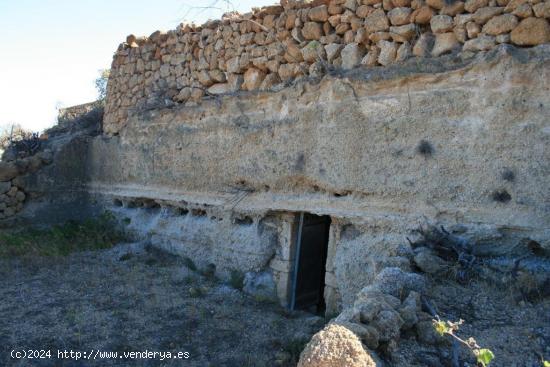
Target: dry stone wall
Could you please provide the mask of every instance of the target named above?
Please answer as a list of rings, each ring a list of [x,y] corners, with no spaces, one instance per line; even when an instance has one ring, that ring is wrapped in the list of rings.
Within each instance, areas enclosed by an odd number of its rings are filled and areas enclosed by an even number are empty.
[[[267,90],[302,76],[318,76],[335,69],[349,69],[362,65],[371,67],[401,62],[410,57],[437,57],[446,53],[486,51],[502,43],[509,43],[519,46],[533,46],[550,42],[550,1],[530,0],[320,0],[307,1],[282,0],[280,5],[257,8],[246,14],[230,13],[224,15],[221,20],[210,21],[201,26],[182,24],[175,30],[166,33],[158,31],[147,37],[128,36],[115,53],[108,88],[104,130],[109,134],[116,134],[127,121],[129,111],[133,109],[144,110],[168,106],[178,103],[195,103],[204,97],[244,90]]]
[[[51,151],[45,150],[32,156],[0,162],[0,220],[12,218],[23,209],[27,196],[24,190],[24,184],[21,179],[25,175],[36,172],[43,166],[52,162],[52,156]]]

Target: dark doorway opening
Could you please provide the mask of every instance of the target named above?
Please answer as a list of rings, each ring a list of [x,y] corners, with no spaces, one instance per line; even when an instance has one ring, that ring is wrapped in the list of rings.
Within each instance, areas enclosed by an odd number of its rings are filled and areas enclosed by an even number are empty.
[[[307,213],[301,213],[296,244],[295,264],[291,302],[290,306],[292,310],[298,309],[305,310],[316,313],[323,313],[325,309],[324,295],[326,264],[328,248],[329,230],[331,221],[329,216],[319,216]]]

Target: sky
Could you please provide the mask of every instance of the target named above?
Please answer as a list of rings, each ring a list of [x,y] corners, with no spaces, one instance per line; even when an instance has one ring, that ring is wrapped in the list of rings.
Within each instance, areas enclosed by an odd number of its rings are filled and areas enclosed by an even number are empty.
[[[99,70],[109,68],[114,52],[127,35],[146,36],[157,30],[171,30],[184,21],[201,24],[208,19],[215,19],[228,10],[247,12],[253,7],[273,4],[278,0],[155,0],[0,0],[0,33],[3,37],[0,48],[0,129],[13,124],[19,124],[27,129],[38,132],[55,124],[58,107],[65,107],[93,101],[98,97],[93,81],[99,76]]]

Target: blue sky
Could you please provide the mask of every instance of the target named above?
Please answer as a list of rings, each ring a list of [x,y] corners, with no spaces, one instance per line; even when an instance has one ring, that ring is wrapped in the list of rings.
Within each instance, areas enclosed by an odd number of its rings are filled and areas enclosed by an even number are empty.
[[[18,123],[36,132],[55,124],[57,105],[68,106],[93,101],[96,97],[94,82],[100,69],[109,68],[113,53],[121,42],[131,33],[137,36],[148,35],[158,29],[165,30],[173,29],[184,20],[202,23],[209,18],[217,18],[227,10],[249,11],[251,7],[272,4],[278,0],[232,0],[233,7],[228,7],[227,0],[209,0],[203,1],[177,0],[0,0],[0,33],[2,37],[0,56],[0,127],[13,123]],[[212,5],[218,9],[198,9]]]

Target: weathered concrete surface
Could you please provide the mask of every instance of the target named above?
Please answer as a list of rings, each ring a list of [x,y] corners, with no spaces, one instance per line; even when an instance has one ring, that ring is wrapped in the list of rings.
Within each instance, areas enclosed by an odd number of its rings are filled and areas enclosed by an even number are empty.
[[[548,229],[548,173],[549,106],[550,47],[541,46],[527,50],[504,47],[472,62],[456,66],[457,60],[449,60],[435,72],[417,74],[412,66],[375,73],[358,71],[346,78],[338,79],[327,77],[318,84],[300,83],[277,93],[249,93],[240,98],[226,97],[198,107],[156,111],[133,117],[118,138],[98,138],[92,143],[90,176],[96,188],[119,186],[116,192],[123,193],[130,189],[160,196],[171,193],[183,193],[223,203],[236,196],[227,192],[240,185],[255,190],[238,203],[239,207],[274,209],[299,209],[351,216],[378,213],[419,214],[441,219],[487,222],[532,229]],[[512,198],[506,203],[494,202],[492,194],[505,189]],[[431,156],[419,154],[416,149],[423,139],[434,149]],[[507,169],[513,172],[513,181],[507,181],[501,177]]]
[[[513,243],[528,238],[550,248],[550,159],[548,149],[550,130],[550,45],[520,49],[504,45],[495,50],[469,58],[465,55],[411,62],[397,67],[354,70],[346,74],[299,82],[278,92],[254,92],[206,101],[201,106],[159,110],[132,114],[118,137],[97,137],[89,145],[87,173],[90,180],[89,188],[97,197],[149,198],[207,208],[208,215],[218,211],[217,217],[231,217],[230,212],[245,213],[259,218],[270,212],[304,211],[329,215],[340,221],[327,266],[327,285],[332,286],[343,305],[351,305],[356,294],[385,266],[407,268],[406,236],[424,223],[439,223],[459,231],[483,247],[498,243]],[[232,246],[242,253],[249,251],[251,257],[237,262],[247,270],[255,268],[272,254],[270,242],[265,243],[255,234],[246,236],[242,245],[238,240],[240,229],[229,228],[227,224],[191,224],[162,231],[153,239],[165,246],[174,242],[203,261],[216,261],[215,250],[203,256],[193,249],[206,241],[228,255]],[[219,260],[227,267],[233,261],[226,257]]]

